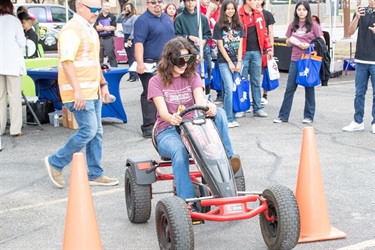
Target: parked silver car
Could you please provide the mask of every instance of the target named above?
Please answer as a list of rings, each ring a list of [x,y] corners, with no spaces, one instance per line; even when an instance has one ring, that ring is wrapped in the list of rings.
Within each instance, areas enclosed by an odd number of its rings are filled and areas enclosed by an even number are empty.
[[[17,7],[23,6],[27,7],[29,13],[37,19],[39,23],[40,29],[40,41],[45,51],[53,50],[57,50],[57,45],[58,33],[66,23],[66,9],[64,6],[51,4],[15,4],[14,7],[15,12],[19,8]],[[68,15],[69,21],[73,16],[74,12],[69,9],[68,11]]]

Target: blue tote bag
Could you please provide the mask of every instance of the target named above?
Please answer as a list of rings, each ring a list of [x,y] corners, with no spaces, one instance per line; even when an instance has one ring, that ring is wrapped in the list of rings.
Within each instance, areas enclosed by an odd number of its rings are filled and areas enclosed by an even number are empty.
[[[263,75],[262,88],[267,91],[271,91],[275,89],[279,86],[279,81],[278,79],[272,80],[270,80],[269,72],[267,66],[264,70]]]
[[[212,77],[211,82],[211,89],[220,91],[222,90],[221,73],[220,75],[219,65],[217,61],[216,60],[213,64],[211,74]]]
[[[236,112],[243,112],[249,109],[250,109],[250,103],[251,105],[249,93],[250,89],[250,84],[249,80],[242,79],[241,75],[237,73],[237,77],[234,79],[233,88],[233,111]]]
[[[310,45],[308,49],[302,54],[301,59],[296,61],[297,72],[296,83],[302,86],[307,87],[313,87],[319,85],[320,81],[320,71],[322,63],[322,57],[318,56],[312,45]]]

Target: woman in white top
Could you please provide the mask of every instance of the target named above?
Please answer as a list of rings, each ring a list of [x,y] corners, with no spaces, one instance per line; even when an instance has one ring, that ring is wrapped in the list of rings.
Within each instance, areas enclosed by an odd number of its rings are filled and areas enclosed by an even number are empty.
[[[23,51],[26,44],[26,40],[20,20],[14,16],[13,5],[10,0],[0,0],[0,29],[2,33],[0,37],[0,107],[0,135],[4,134],[6,128],[7,118],[7,94],[9,98],[10,128],[10,134],[13,136],[21,136],[25,134],[22,131],[22,108],[21,95],[22,75],[26,75],[26,69],[23,55]]]

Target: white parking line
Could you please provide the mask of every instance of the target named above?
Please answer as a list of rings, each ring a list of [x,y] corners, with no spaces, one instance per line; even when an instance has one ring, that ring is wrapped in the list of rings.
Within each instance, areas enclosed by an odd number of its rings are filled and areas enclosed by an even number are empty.
[[[362,242],[352,245],[337,249],[338,250],[359,250],[370,249],[374,249],[375,245],[375,239],[371,240],[370,240]]]
[[[66,202],[68,199],[69,198],[64,198],[62,199],[61,199],[45,202],[18,207],[6,209],[7,210],[0,210],[0,214],[11,212],[19,211],[24,210],[46,206],[48,206],[60,203]],[[113,189],[99,192],[93,193],[92,192],[92,197],[101,196],[120,192],[124,192],[124,189],[122,188],[115,188],[117,189]]]

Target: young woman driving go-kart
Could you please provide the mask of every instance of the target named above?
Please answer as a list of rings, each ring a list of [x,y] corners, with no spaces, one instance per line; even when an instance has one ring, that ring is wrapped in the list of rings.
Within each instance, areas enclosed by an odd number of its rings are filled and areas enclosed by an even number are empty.
[[[157,112],[157,117],[154,137],[156,141],[159,154],[163,156],[171,159],[173,172],[177,195],[184,200],[195,197],[193,186],[189,173],[189,154],[176,128],[182,121],[182,117],[178,114],[184,109],[194,105],[207,106],[206,116],[213,117],[214,122],[219,133],[220,134],[234,173],[236,173],[241,166],[241,162],[239,156],[234,154],[229,135],[226,115],[224,110],[216,107],[213,103],[207,102],[204,97],[204,87],[201,79],[197,72],[197,52],[185,38],[181,37],[176,37],[168,42],[164,48],[161,59],[158,65],[158,74],[150,79],[148,90],[148,99],[156,104]],[[191,201],[190,205],[194,213],[198,211],[195,203]],[[188,119],[194,117],[194,112],[190,112],[183,118]]]

